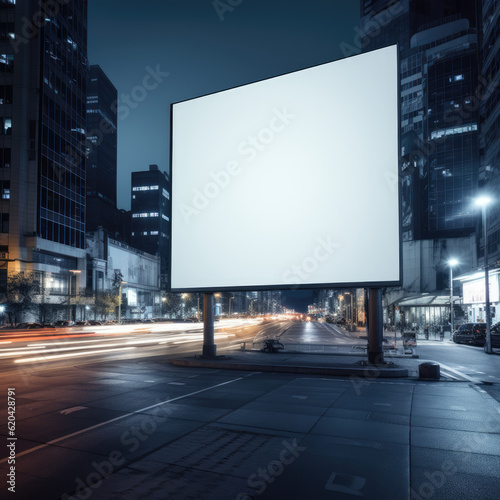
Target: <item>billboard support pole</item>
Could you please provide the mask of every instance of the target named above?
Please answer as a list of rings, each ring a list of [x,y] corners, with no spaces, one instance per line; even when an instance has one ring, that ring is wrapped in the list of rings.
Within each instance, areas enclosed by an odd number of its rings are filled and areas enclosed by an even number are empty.
[[[382,303],[382,292],[381,288],[370,288],[368,300],[369,304],[368,311],[369,328],[368,335],[368,360],[369,364],[376,365],[384,363],[383,356],[383,326]]]
[[[203,298],[203,306],[204,336],[203,349],[202,353],[203,357],[216,357],[216,346],[214,340],[214,293],[204,293]]]

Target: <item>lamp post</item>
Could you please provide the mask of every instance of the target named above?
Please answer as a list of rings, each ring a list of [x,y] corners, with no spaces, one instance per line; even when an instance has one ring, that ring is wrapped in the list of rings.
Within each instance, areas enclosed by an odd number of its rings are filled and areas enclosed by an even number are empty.
[[[81,273],[81,271],[79,270],[69,270],[68,275],[68,291],[67,312],[67,316],[68,326],[71,319],[71,306],[70,302],[71,296],[71,278],[72,274],[77,275]]]
[[[221,306],[220,307],[219,315],[222,316],[222,294],[220,293],[215,293],[213,296],[218,299],[220,298],[221,299],[220,304],[218,301],[215,305],[217,311],[217,305]]]
[[[231,296],[229,299],[228,315],[230,318],[231,312],[231,300],[234,300],[234,296]]]
[[[451,259],[447,262],[450,267],[450,329],[451,327],[450,334],[450,338],[453,334],[454,326],[454,320],[453,297],[453,266],[457,265],[459,260],[455,259]]]
[[[490,311],[489,288],[488,252],[487,231],[487,216],[486,211],[487,207],[492,201],[492,199],[486,196],[482,196],[476,199],[476,205],[480,206],[482,211],[483,238],[484,244],[484,258],[485,280],[485,299],[486,333],[486,338],[484,347],[484,351],[489,354],[492,354],[491,335],[490,328],[491,320]]]
[[[128,283],[125,281],[120,281],[119,286],[119,305],[118,320],[118,324],[121,324],[121,312],[122,296],[122,292],[121,294],[122,289],[122,285],[126,285]]]
[[[340,315],[342,319],[343,316],[342,305],[343,295],[339,295],[338,297],[340,304],[339,308],[340,310]]]

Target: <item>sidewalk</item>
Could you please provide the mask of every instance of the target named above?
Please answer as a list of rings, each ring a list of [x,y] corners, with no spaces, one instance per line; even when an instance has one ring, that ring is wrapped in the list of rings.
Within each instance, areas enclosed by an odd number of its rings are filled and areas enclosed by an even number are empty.
[[[397,356],[384,355],[388,366],[380,367],[366,366],[367,355],[362,352],[352,354],[352,350],[349,346],[344,353],[325,354],[317,353],[311,353],[307,354],[296,352],[281,351],[276,353],[264,353],[257,349],[233,351],[228,355],[219,356],[215,359],[204,359],[197,357],[185,357],[172,360],[173,364],[177,366],[220,369],[256,371],[267,372],[324,375],[331,376],[385,378],[418,377],[418,368],[419,360],[408,356]],[[229,351],[220,351],[225,354]]]
[[[18,421],[19,449],[45,445],[18,459],[18,498],[89,500],[194,499],[212,500],[283,499],[409,499],[416,500],[432,498],[443,500],[497,499],[500,488],[500,404],[478,387],[466,382],[421,381],[415,378],[420,360],[404,358],[393,359],[397,370],[408,370],[408,377],[388,378],[374,370],[371,378],[349,374],[337,378],[304,374],[262,372],[261,367],[332,367],[351,370],[362,357],[348,356],[227,351],[229,359],[218,361],[236,364],[238,368],[183,367],[160,358],[93,366],[89,371],[89,393],[84,383],[78,383],[78,411],[72,408],[54,412],[49,419],[59,419],[53,436],[43,430],[44,414],[32,417],[36,430]],[[49,396],[44,392],[25,394],[30,406]],[[83,418],[88,428],[76,432],[72,426],[81,424]],[[258,372],[242,365],[251,362]]]

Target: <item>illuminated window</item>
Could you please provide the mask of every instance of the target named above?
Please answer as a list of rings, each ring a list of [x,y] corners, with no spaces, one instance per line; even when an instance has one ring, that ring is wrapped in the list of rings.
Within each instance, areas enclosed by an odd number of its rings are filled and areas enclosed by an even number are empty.
[[[10,117],[6,117],[1,120],[3,120],[3,124],[2,131],[3,135],[10,135],[12,130],[12,120]]]
[[[0,181],[0,190],[2,197],[3,200],[9,200],[10,198],[10,181],[8,180],[2,180],[4,181]]]
[[[155,236],[159,234],[159,232],[157,231],[151,231],[150,235],[151,234],[153,236]]]
[[[133,187],[132,191],[143,191],[158,190],[159,188],[159,186],[155,185],[151,186],[137,186]]]
[[[459,127],[454,127],[433,131],[431,134],[431,139],[435,139],[439,138],[443,136],[453,135],[470,132],[477,131],[477,124],[470,124],[465,126]]]

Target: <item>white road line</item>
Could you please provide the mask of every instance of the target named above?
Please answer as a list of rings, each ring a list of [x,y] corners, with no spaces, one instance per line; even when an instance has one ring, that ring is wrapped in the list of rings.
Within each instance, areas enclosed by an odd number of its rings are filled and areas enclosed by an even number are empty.
[[[20,457],[59,442],[95,429],[103,426],[143,412],[159,406],[207,391],[219,387],[244,379],[244,377],[240,377],[235,379],[222,383],[203,389],[181,396],[174,398],[149,406],[112,419],[78,431],[55,439],[50,441],[49,442],[16,454],[16,457]],[[0,460],[0,464],[5,462],[10,458],[8,457]]]
[[[441,363],[438,364],[445,369],[445,370],[455,374],[475,384],[482,384],[482,381],[478,379],[465,374],[465,373],[461,372]]]
[[[450,374],[443,370],[440,370],[441,374],[448,378],[452,379],[453,380],[460,380],[459,378],[455,376]]]

